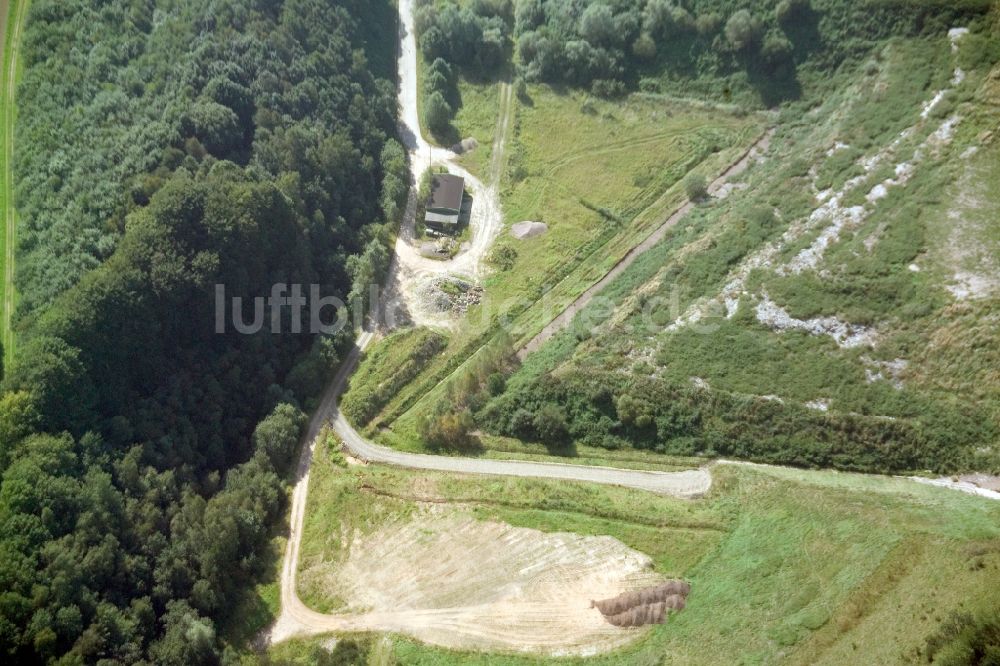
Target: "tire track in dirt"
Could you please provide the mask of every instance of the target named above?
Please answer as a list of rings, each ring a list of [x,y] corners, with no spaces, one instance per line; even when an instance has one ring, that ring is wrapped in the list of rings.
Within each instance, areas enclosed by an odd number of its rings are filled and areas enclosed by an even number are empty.
[[[596,156],[607,155],[630,150],[643,146],[662,143],[662,147],[673,147],[684,138],[679,132],[667,132],[662,134],[643,138],[620,142],[616,145],[603,147],[592,151],[574,151],[552,164],[542,173],[531,178],[539,179],[543,182],[543,186],[531,202],[531,207],[538,208],[541,202],[548,197],[549,189],[554,187],[568,197],[577,200],[581,196],[569,187],[559,182],[554,176],[559,171],[585,159],[591,159]],[[686,159],[689,155],[685,154],[677,157],[673,162],[663,164],[664,168],[669,168]],[[662,192],[658,189],[655,193]]]

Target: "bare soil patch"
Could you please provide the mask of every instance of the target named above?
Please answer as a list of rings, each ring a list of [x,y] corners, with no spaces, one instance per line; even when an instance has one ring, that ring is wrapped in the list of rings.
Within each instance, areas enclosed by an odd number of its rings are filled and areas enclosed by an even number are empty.
[[[608,536],[590,537],[567,533],[548,533],[491,521],[480,521],[465,512],[435,505],[421,508],[413,519],[391,522],[368,534],[354,533],[339,562],[322,565],[329,568],[323,575],[331,597],[344,601],[344,620],[358,629],[401,632],[428,643],[454,648],[542,652],[552,654],[590,654],[614,648],[643,634],[641,629],[615,627],[590,602],[662,583],[649,557]]]

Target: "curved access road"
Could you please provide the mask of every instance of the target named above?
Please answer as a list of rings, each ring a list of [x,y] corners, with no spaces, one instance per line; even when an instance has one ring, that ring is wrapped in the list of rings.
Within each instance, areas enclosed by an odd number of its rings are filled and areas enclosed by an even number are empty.
[[[312,446],[324,425],[329,424],[342,442],[347,453],[366,462],[383,464],[412,469],[468,474],[508,476],[588,482],[634,488],[682,498],[696,498],[704,495],[711,487],[711,474],[703,468],[678,472],[661,472],[568,464],[510,460],[502,460],[406,453],[376,444],[366,439],[354,428],[337,408],[337,402],[363,351],[375,339],[375,333],[365,331],[343,364],[311,421],[307,434],[308,447],[303,450],[300,472],[307,472]]]
[[[511,460],[503,460],[407,453],[376,444],[364,438],[349,422],[337,407],[337,402],[363,351],[376,338],[373,332],[364,332],[340,369],[312,420],[307,435],[310,442],[314,442],[323,426],[329,424],[340,439],[347,453],[366,462],[391,465],[404,468],[466,474],[508,476],[588,482],[633,488],[688,499],[701,497],[711,488],[712,476],[705,468],[676,472],[660,472],[596,466]]]
[[[281,571],[281,613],[269,632],[267,640],[274,643],[296,636],[311,635],[337,630],[359,630],[377,628],[388,631],[403,629],[395,624],[400,618],[381,617],[377,614],[354,616],[325,615],[310,609],[298,598],[296,583],[300,548],[304,525],[311,461],[320,433],[325,426],[331,425],[344,444],[346,452],[365,461],[413,469],[469,474],[509,476],[589,482],[634,488],[682,498],[696,498],[706,493],[711,487],[711,474],[705,469],[676,472],[657,472],[566,464],[480,459],[403,453],[372,443],[361,436],[338,410],[337,402],[363,351],[376,337],[375,332],[365,331],[359,338],[355,347],[345,360],[309,423],[297,468],[290,513],[290,531]]]
[[[554,463],[545,463],[511,460],[496,460],[404,453],[373,444],[362,438],[341,415],[337,414],[333,422],[334,429],[352,455],[365,461],[416,469],[468,474],[495,475],[589,482],[627,487],[683,498],[695,498],[704,495],[711,486],[711,476],[707,471],[700,469],[678,472],[660,472]]]

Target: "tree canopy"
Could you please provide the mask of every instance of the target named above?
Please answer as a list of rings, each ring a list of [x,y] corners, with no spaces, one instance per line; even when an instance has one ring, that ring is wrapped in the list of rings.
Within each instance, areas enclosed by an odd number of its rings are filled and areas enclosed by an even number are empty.
[[[302,409],[314,400],[349,344],[349,333],[331,336],[218,333],[215,326],[215,284],[246,300],[267,295],[273,283],[319,284],[326,293],[362,301],[387,268],[389,234],[405,202],[409,178],[404,150],[395,139],[395,83],[374,76],[367,60],[391,61],[395,44],[377,39],[371,18],[395,15],[389,3],[369,0],[223,0],[214,3],[156,0],[34,0],[24,30],[24,82],[20,90],[15,162],[19,231],[19,354],[4,378],[0,415],[0,650],[9,662],[217,663],[220,655],[220,629],[262,567],[262,555],[283,508],[286,482],[306,420]]]
[[[517,73],[526,80],[583,87],[598,95],[609,96],[644,85],[683,86],[684,94],[697,93],[733,101],[734,91],[747,106],[768,106],[800,97],[804,80],[820,87],[845,62],[860,63],[880,40],[895,34],[912,34],[958,24],[985,10],[989,3],[852,3],[839,0],[750,0],[735,4],[727,0],[516,0],[512,2],[478,2],[468,5],[444,0],[426,3],[418,13],[417,30],[424,56],[461,64],[465,74],[483,79],[503,69],[496,64],[509,35],[513,37]]]

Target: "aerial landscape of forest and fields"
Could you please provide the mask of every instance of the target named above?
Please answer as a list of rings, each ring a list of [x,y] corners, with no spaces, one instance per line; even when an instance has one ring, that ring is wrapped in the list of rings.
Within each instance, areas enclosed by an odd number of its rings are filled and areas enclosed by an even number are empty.
[[[0,651],[6,664],[1000,664],[1000,2],[982,0],[0,0],[3,241],[0,320]]]

